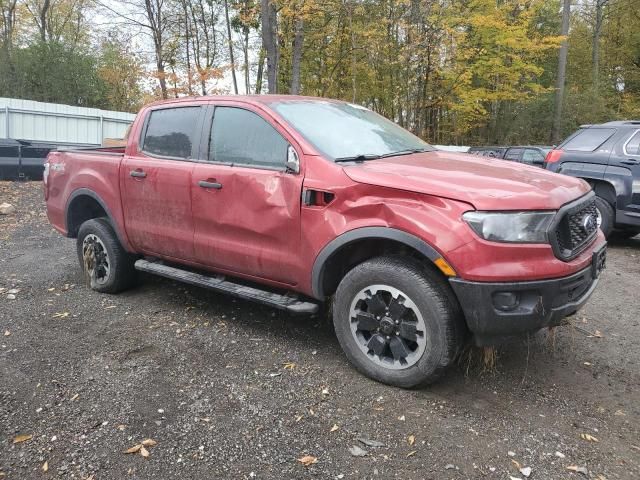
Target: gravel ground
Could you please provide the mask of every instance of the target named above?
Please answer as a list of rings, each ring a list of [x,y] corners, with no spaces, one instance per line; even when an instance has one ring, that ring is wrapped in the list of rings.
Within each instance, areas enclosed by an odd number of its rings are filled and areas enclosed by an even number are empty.
[[[597,292],[571,325],[500,350],[496,367],[487,373],[474,362],[463,361],[436,385],[412,392],[380,385],[354,372],[342,354],[328,322],[321,318],[299,317],[146,275],[137,288],[116,296],[97,294],[85,286],[77,264],[74,242],[53,231],[46,220],[40,184],[0,183],[0,203],[7,200],[17,206],[16,214],[0,217],[0,478],[151,479],[185,478],[460,479],[465,478],[520,479],[625,479],[640,478],[640,328],[639,319],[640,239],[611,242],[608,265]],[[148,438],[147,455],[123,453]],[[309,454],[318,461],[306,466],[298,460]],[[11,300],[9,290],[19,290]]]

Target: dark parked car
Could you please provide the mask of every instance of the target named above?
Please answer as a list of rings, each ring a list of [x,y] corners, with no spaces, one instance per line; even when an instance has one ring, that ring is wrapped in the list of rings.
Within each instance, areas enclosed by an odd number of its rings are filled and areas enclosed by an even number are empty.
[[[56,146],[45,144],[38,144],[22,140],[6,139],[0,139],[0,180],[15,180],[19,179],[32,180],[38,180],[42,179],[44,168],[44,163],[47,155]]]
[[[634,236],[640,232],[640,121],[617,121],[596,125],[584,125],[555,149],[549,152],[544,163],[548,170],[584,179],[591,185],[597,195],[596,202],[599,225],[607,237],[615,229],[623,236]]]
[[[468,153],[477,155],[503,159],[536,166],[543,167],[544,161],[547,154],[553,147],[543,146],[521,146],[501,147],[491,146],[489,147],[471,147]]]
[[[508,147],[492,146],[483,146],[481,147],[471,147],[468,151],[468,153],[480,156],[496,158],[503,158],[504,154]]]

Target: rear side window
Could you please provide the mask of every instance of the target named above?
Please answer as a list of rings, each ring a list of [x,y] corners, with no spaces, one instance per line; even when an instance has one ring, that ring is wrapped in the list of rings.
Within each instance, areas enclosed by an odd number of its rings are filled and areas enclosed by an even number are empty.
[[[570,150],[575,151],[590,152],[594,151],[613,135],[616,131],[615,129],[601,128],[588,128],[580,131],[561,146],[562,150]]]
[[[284,168],[287,156],[288,142],[268,122],[258,115],[250,111],[239,108],[229,107],[216,107],[214,114],[209,150],[209,157],[211,161],[232,164],[236,164],[270,168]]]
[[[546,156],[541,152],[537,150],[533,149],[526,149],[523,154],[522,161],[529,164],[542,164]]]
[[[625,154],[630,155],[640,155],[640,131],[638,131],[629,139],[625,145],[624,150],[625,150]]]
[[[522,153],[522,149],[517,148],[519,149],[509,149],[506,154],[505,153],[504,159],[515,161],[519,161]]]
[[[184,159],[190,159],[192,155],[192,150],[195,139],[195,135],[200,107],[180,107],[155,110],[150,113],[142,149],[148,154]]]

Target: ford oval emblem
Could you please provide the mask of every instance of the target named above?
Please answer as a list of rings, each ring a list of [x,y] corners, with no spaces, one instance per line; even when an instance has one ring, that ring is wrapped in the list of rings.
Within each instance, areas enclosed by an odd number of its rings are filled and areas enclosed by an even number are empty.
[[[581,225],[582,228],[585,233],[589,233],[597,229],[597,220],[595,216],[591,214],[587,214],[582,218]]]

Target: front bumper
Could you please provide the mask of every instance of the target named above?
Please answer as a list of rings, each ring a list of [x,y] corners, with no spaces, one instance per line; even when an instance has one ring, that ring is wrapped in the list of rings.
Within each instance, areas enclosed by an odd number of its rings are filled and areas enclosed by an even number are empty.
[[[497,283],[466,281],[459,278],[451,278],[450,282],[462,308],[469,329],[473,334],[475,343],[480,346],[494,345],[505,342],[511,337],[523,336],[545,327],[560,325],[564,318],[577,312],[587,301],[596,287],[600,271],[604,268],[606,244],[593,253],[593,260],[590,266],[574,274],[561,278],[524,282],[501,282]]]

